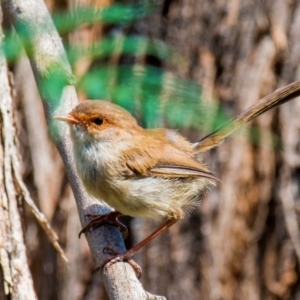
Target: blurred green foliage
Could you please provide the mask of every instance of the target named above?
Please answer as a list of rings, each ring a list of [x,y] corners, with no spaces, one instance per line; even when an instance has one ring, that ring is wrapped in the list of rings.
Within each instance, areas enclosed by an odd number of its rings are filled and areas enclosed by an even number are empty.
[[[182,57],[161,41],[137,35],[123,34],[124,30],[139,20],[149,15],[156,9],[152,1],[145,1],[137,5],[122,5],[118,4],[99,10],[88,8],[79,8],[71,12],[61,12],[53,14],[53,20],[60,34],[65,35],[81,27],[96,24],[109,24],[112,28],[107,36],[89,47],[75,46],[66,41],[65,46],[67,57],[73,69],[81,59],[88,59],[92,61],[90,70],[77,80],[77,89],[83,92],[91,99],[108,99],[124,107],[138,117],[145,127],[167,126],[177,128],[186,127],[201,128],[206,131],[219,125],[228,119],[214,106],[210,107],[203,107],[200,86],[192,81],[175,76],[161,67],[138,63],[110,65],[109,60],[114,55],[135,57],[135,61],[142,57],[151,56],[160,61],[162,66],[165,62],[171,64],[180,62]],[[23,52],[23,46],[14,32],[10,31],[5,34],[4,52],[9,63],[14,63]],[[48,81],[43,83],[45,90],[51,91],[53,100],[59,98],[59,93],[65,83],[64,76],[59,72],[59,68],[53,67],[53,75]],[[26,28],[21,28],[18,33],[23,35],[22,40],[28,55],[32,52],[26,46],[27,36]]]
[[[102,9],[97,9],[86,7],[80,7],[70,12],[63,12],[57,13],[53,15],[53,20],[60,34],[67,33],[76,29],[81,25],[92,25],[96,23],[116,25],[127,25],[144,18],[150,14],[155,11],[155,4],[151,1],[144,1],[134,5],[115,4],[111,6],[105,7]]]
[[[64,36],[77,29],[95,24],[104,24],[111,26],[105,38],[88,47],[80,46],[75,46],[65,38],[65,47],[68,59],[73,69],[80,60],[87,59],[91,61],[89,71],[76,80],[77,89],[82,92],[90,99],[106,99],[117,103],[133,113],[145,127],[155,127],[192,128],[201,129],[206,133],[229,121],[228,115],[217,106],[215,101],[203,101],[200,86],[191,80],[181,78],[167,71],[162,67],[165,63],[178,65],[184,59],[167,45],[161,41],[141,36],[124,33],[137,21],[149,16],[156,9],[152,1],[144,1],[140,5],[122,5],[118,4],[99,10],[88,8],[79,8],[71,12],[61,12],[53,14],[53,20],[60,34]],[[14,63],[23,53],[23,47],[17,36],[13,31],[5,32],[5,41],[2,48],[9,63]],[[58,66],[53,66],[52,75],[44,84],[42,88],[52,93],[51,99],[59,99],[59,94],[67,80]],[[131,64],[120,61],[116,64],[109,63],[113,56],[134,58]],[[26,28],[22,29],[17,32],[23,34],[22,40],[28,56],[32,55],[26,44],[28,33]],[[142,58],[147,56],[154,57],[160,63],[155,66],[144,63]]]
[[[156,67],[140,65],[136,65],[126,66],[105,66],[94,69],[83,76],[79,82],[79,86],[82,90],[86,91],[90,99],[109,99],[129,110],[136,116],[140,116],[145,126],[149,127],[164,126],[162,119],[171,127],[180,128],[185,127],[201,129],[206,131],[215,128],[228,121],[228,117],[216,106],[203,105],[201,99],[201,87],[192,81],[178,77],[160,68]]]

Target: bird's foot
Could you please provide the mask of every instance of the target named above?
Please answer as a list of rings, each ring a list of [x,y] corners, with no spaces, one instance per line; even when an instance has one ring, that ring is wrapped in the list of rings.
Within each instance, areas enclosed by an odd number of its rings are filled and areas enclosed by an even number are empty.
[[[117,262],[120,262],[125,261],[129,263],[135,272],[138,279],[140,278],[142,274],[142,270],[140,266],[132,259],[132,256],[136,253],[129,250],[123,253],[119,253],[114,250],[114,249],[110,247],[107,247],[103,249],[103,253],[108,254],[112,257],[107,259],[101,264],[94,269],[93,272],[95,272],[100,269],[104,268],[105,266],[108,267]]]
[[[114,211],[104,215],[87,214],[84,216],[90,219],[90,220],[83,228],[79,233],[79,239],[81,235],[81,234],[85,233],[104,224],[108,224],[106,223],[112,224],[118,227],[120,230],[124,239],[125,240],[128,236],[128,230],[126,226],[118,220],[118,217],[122,215],[120,212]]]

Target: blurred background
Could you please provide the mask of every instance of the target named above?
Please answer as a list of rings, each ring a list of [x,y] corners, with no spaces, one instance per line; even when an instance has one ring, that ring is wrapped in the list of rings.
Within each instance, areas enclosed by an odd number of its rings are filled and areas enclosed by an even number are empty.
[[[300,2],[296,0],[214,0],[45,0],[63,39],[70,63],[77,78],[77,89],[80,99],[104,99],[112,101],[128,109],[144,127],[165,127],[177,129],[192,141],[196,141],[258,100],[279,87],[300,79]],[[135,259],[143,269],[142,283],[146,290],[173,300],[220,299],[300,299],[299,261],[300,257],[300,100],[294,100],[257,118],[251,125],[229,138],[218,148],[204,154],[203,159],[221,181],[207,195],[196,209],[137,254]],[[67,265],[53,247],[27,206],[23,204],[23,221],[28,258],[38,300],[75,300],[108,299],[98,276],[92,276],[93,263],[85,238],[77,239],[81,228],[75,204],[60,157],[49,136],[40,99],[29,63],[19,46],[17,38],[6,19],[4,23],[6,34],[5,48],[10,69],[13,73],[15,84],[15,114],[23,178],[33,198],[52,225],[69,260]],[[150,220],[123,218],[130,229],[130,235],[126,242],[127,247],[133,246],[161,224]]]

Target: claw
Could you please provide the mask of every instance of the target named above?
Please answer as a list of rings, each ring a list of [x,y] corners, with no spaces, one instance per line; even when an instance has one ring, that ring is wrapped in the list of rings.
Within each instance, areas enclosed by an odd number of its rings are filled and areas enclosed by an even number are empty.
[[[106,259],[103,263],[93,269],[93,274],[97,271],[105,267],[105,266],[108,267],[117,262],[120,262],[125,261],[129,263],[135,272],[138,279],[140,279],[142,274],[142,270],[140,266],[132,259],[133,254],[130,250],[123,253],[119,253],[112,248],[110,247],[106,247],[103,249],[103,253],[111,256],[110,258]]]
[[[117,218],[123,214],[120,213],[115,211],[104,215],[85,214],[85,218],[91,219],[82,229],[79,233],[79,238],[80,238],[82,234],[87,232],[92,229],[96,228],[106,223],[112,224],[118,227],[120,230],[124,239],[126,239],[128,235],[128,230],[126,226],[120,222]]]

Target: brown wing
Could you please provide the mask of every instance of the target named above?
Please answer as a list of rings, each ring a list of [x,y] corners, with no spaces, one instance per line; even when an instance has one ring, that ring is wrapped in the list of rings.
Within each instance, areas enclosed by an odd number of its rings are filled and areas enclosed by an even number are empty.
[[[197,177],[203,177],[218,180],[208,169],[199,162],[190,154],[179,150],[170,145],[166,146],[159,153],[159,148],[153,149],[152,147],[142,151],[139,149],[132,149],[124,154],[126,163],[124,174],[128,174],[129,177],[135,176],[139,177],[156,176],[177,178],[194,176]]]
[[[193,176],[198,177],[202,177],[209,178],[215,180],[220,180],[208,171],[200,171],[199,169],[182,166],[170,165],[171,166],[166,165],[168,166],[159,166],[155,167],[150,170],[151,174],[155,176],[170,177],[178,178],[183,177],[189,177]]]

